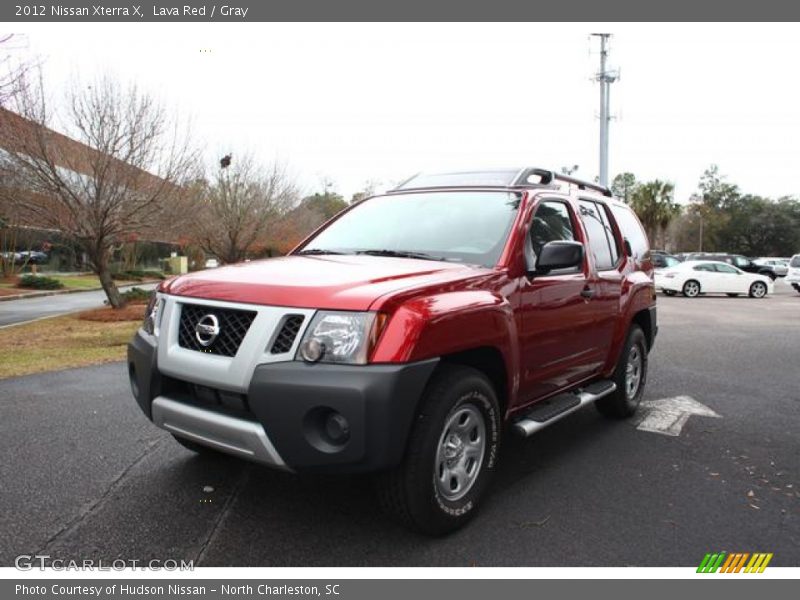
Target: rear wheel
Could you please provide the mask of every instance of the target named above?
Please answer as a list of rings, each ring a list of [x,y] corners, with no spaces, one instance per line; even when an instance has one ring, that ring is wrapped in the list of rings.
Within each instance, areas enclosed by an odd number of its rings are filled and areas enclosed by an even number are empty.
[[[617,387],[614,393],[596,401],[596,407],[604,416],[623,418],[633,415],[637,409],[644,391],[647,376],[648,358],[646,338],[641,328],[635,324],[631,327],[624,347],[616,368],[613,379]]]
[[[766,295],[768,291],[767,286],[764,282],[756,281],[750,287],[749,293],[750,297],[757,298],[762,298]]]
[[[793,288],[799,293],[800,293],[800,284],[792,284]]]
[[[699,296],[701,289],[699,282],[695,280],[689,280],[683,285],[682,292],[685,297],[693,298]]]
[[[377,482],[379,499],[384,509],[411,528],[430,535],[441,535],[459,528],[472,518],[496,467],[501,431],[501,415],[496,394],[489,380],[478,370],[458,365],[443,365],[429,384],[421,401],[421,407],[409,438],[405,458],[399,467],[378,477]]]

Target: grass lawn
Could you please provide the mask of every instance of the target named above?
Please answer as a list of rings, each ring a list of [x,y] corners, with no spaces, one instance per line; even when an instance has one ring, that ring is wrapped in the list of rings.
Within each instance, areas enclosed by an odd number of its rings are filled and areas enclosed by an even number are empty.
[[[93,275],[85,275],[63,276],[55,275],[50,277],[57,279],[64,285],[64,289],[89,289],[100,288],[100,282],[97,276]],[[139,283],[135,281],[117,280],[115,282],[117,286]]]
[[[61,282],[63,286],[62,290],[87,290],[100,288],[100,282],[97,276],[89,274],[84,275],[46,275]],[[32,288],[21,288],[16,286],[16,283],[9,281],[0,281],[0,295],[12,295],[28,293],[40,291]],[[114,282],[119,286],[141,283],[140,281],[126,280],[118,280]]]
[[[79,315],[69,315],[6,328],[0,330],[0,379],[35,373],[121,360],[126,356],[126,347],[142,320],[143,306],[134,305],[126,308],[117,316],[126,320],[111,322],[96,316],[99,311],[113,312],[108,308]]]

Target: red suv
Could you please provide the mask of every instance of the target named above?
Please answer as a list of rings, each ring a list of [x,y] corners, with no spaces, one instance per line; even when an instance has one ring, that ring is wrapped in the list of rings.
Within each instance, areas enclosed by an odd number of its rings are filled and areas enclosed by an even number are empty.
[[[605,188],[540,168],[416,175],[394,190],[351,206],[318,229],[287,256],[204,271],[175,278],[160,285],[147,310],[145,321],[128,348],[132,393],[148,418],[194,452],[220,451],[282,469],[299,472],[375,473],[382,504],[407,524],[426,533],[443,534],[471,519],[497,466],[501,439],[511,431],[526,437],[587,404],[593,403],[604,415],[626,418],[635,412],[645,387],[649,352],[657,332],[655,294],[647,239],[634,213]]]

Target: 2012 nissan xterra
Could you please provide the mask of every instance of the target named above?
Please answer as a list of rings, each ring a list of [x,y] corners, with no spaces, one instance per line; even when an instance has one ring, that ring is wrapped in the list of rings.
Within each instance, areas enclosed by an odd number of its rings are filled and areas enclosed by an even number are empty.
[[[128,367],[133,394],[145,415],[184,446],[198,452],[219,451],[294,472],[375,473],[382,505],[410,526],[433,535],[457,529],[473,516],[498,464],[501,439],[512,431],[527,437],[591,402],[606,416],[629,417],[637,408],[645,388],[649,354],[657,332],[655,293],[647,237],[633,212],[603,187],[539,168],[419,174],[390,192],[354,204],[322,226],[285,257],[249,262],[177,277],[161,284],[148,306],[145,320],[129,347]]]

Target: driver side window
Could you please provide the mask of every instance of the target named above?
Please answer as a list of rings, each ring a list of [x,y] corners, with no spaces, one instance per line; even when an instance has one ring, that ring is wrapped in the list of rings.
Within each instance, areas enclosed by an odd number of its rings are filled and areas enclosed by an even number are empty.
[[[535,265],[536,259],[546,243],[554,241],[576,241],[573,224],[568,205],[564,202],[553,200],[545,200],[537,208],[532,220],[526,246],[526,256],[529,265]],[[574,272],[573,268],[564,272]]]

